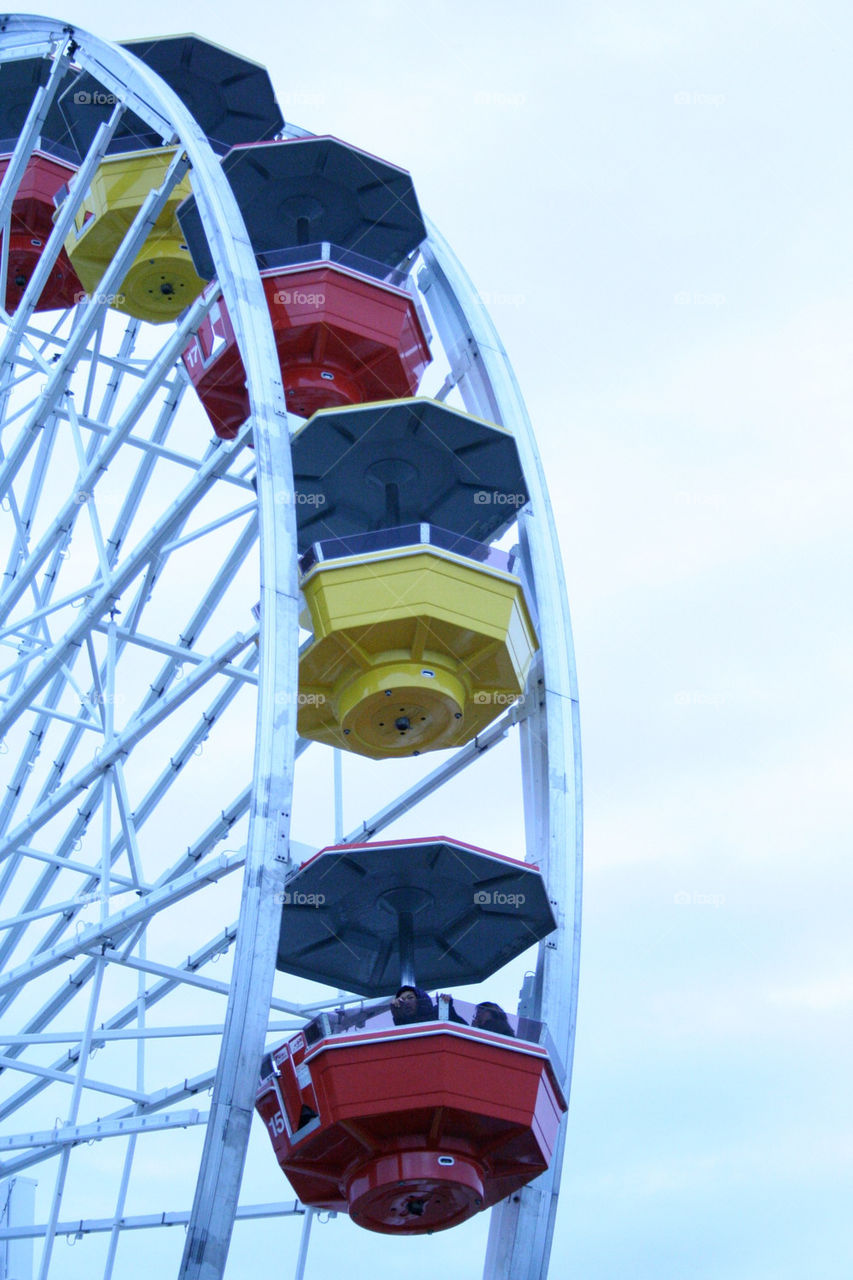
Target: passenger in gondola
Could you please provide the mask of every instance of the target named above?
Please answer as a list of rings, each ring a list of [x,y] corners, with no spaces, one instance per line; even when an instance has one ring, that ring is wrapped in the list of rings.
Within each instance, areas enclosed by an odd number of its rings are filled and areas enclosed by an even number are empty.
[[[426,991],[415,986],[404,985],[398,991],[391,1004],[391,1013],[395,1025],[406,1025],[412,1023],[437,1020],[439,1011]],[[449,1021],[468,1025],[455,1009],[452,995],[443,993],[438,998],[448,1000],[447,1017]]]
[[[497,1034],[513,1037],[515,1034],[509,1022],[505,1011],[496,1002],[486,1001],[478,1004],[471,1025],[476,1028]]]
[[[412,985],[403,985],[399,989],[391,1003],[391,1013],[395,1025],[405,1025],[436,1020],[437,1012],[427,992],[422,989]]]
[[[459,1015],[455,1008],[452,994],[440,993],[438,997],[439,1005],[439,1016],[441,1008],[441,1000],[447,1000],[447,1020],[467,1026],[468,1025],[464,1018]]]

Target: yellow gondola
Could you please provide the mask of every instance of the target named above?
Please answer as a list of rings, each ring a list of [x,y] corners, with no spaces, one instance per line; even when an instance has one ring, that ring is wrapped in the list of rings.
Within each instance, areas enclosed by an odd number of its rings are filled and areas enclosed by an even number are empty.
[[[160,185],[175,154],[175,147],[118,154],[104,159],[96,171],[89,190],[75,218],[75,225],[64,246],[85,291],[94,294],[105,272],[149,191]],[[196,272],[175,215],[178,206],[191,192],[189,176],[185,176],[173,189],[146,242],[129,269],[116,294],[108,300],[111,307],[139,319],[155,323],[171,322],[201,293],[206,283]]]
[[[299,734],[379,760],[462,745],[483,729],[522,694],[528,669],[538,643],[520,579],[515,574],[428,543],[317,562],[305,572],[301,585],[315,634],[299,660]]]

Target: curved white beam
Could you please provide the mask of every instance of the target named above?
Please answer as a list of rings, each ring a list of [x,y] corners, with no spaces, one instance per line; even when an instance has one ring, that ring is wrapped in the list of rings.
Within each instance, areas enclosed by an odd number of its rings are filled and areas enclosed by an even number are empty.
[[[565,1091],[569,1096],[576,1016],[580,943],[582,851],[581,761],[577,690],[569,613],[558,540],[542,465],[525,405],[498,334],[470,279],[442,236],[430,225],[429,238],[422,251],[426,266],[419,281],[451,362],[451,373],[469,411],[509,428],[515,436],[531,504],[521,516],[522,545],[537,602],[541,660],[532,671],[527,695],[536,705],[521,726],[528,859],[538,862],[558,909],[558,930],[540,946],[536,977],[527,1014],[546,1021],[566,1068]],[[485,1280],[546,1280],[562,1155],[562,1137],[547,1173],[492,1210]]]

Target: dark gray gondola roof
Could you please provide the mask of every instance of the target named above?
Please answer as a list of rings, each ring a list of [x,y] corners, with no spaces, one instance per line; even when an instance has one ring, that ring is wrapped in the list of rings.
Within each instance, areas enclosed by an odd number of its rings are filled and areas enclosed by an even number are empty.
[[[240,207],[254,251],[260,257],[301,245],[329,242],[393,269],[425,239],[426,231],[409,172],[334,138],[316,137],[232,149],[222,163]],[[194,197],[189,197],[180,208],[177,215],[198,274],[210,280],[215,271]]]
[[[292,436],[292,448],[299,548],[302,553],[314,542],[327,538],[343,538],[396,525],[423,521],[479,542],[488,542],[509,525],[528,496],[515,440],[507,430],[428,398],[412,398],[317,412]]]
[[[400,967],[397,913],[391,905],[400,889],[409,891],[413,902],[414,962],[418,986],[434,988],[482,981],[557,927],[539,869],[442,836],[407,841],[331,847],[317,854],[287,880],[277,963],[278,969],[368,996],[388,995],[399,987]]]
[[[267,69],[214,43],[191,34],[126,41],[122,46],[156,72],[179,96],[205,132],[214,150],[221,156],[238,143],[253,143],[274,138],[285,126]],[[73,87],[63,93],[60,105],[80,153],[86,152],[100,123],[107,120],[112,110],[112,98],[92,75],[81,73]],[[125,112],[108,147],[108,154],[154,148],[163,144],[161,135],[131,111]]]
[[[0,68],[0,155],[10,153],[14,148],[25,122],[36,92],[47,80],[52,65],[47,59],[36,58],[4,62]],[[66,120],[55,96],[44,123],[39,146],[44,152],[76,167],[80,161],[80,154]],[[57,91],[57,95],[73,90],[77,77],[73,71],[68,71]]]

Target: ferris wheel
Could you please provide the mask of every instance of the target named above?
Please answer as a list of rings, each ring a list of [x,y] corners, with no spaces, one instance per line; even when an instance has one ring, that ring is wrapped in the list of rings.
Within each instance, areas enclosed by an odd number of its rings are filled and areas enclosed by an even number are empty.
[[[554,1225],[573,1055],[580,926],[580,754],[575,677],[564,583],[547,489],[524,405],[493,325],[450,247],[422,215],[407,172],[347,144],[284,123],[265,69],[191,36],[115,47],[63,23],[21,15],[0,22],[0,558],[0,1210],[0,1277],[132,1275],[128,1257],[190,1280],[224,1277],[234,1225],[298,1216],[289,1266],[304,1275],[312,1217],[347,1200],[354,1222],[390,1234],[451,1225],[492,1204],[484,1277],[545,1280]],[[523,1068],[553,1102],[548,1142],[494,1171],[495,1130],[474,1154],[436,1106],[428,1123],[439,1173],[396,1148],[391,1195],[385,1147],[332,1193],[289,1173],[256,1204],[246,1199],[249,1137],[281,1121],[289,1151],[319,1140],[324,1107],[304,1083],[321,1061],[406,1038],[369,1021],[400,980],[476,981],[536,940],[539,949],[508,1038],[446,1021],[448,1005],[436,1004],[429,1046]],[[487,805],[489,753],[517,739],[526,846],[523,864],[421,828],[417,809],[469,777]],[[314,1063],[292,1056],[297,1115],[265,1110],[258,1078],[285,1089],[275,1046],[318,1024]],[[379,885],[359,900],[341,879],[339,915],[303,911],[318,864]],[[463,914],[424,928],[440,858],[450,856]],[[343,777],[352,760],[376,809],[345,831]],[[375,910],[390,929],[331,947],[315,931],[341,938]],[[481,904],[509,876],[541,905],[535,924],[509,892]],[[291,817],[311,806],[313,841],[291,840]],[[302,978],[338,990],[306,998]]]

